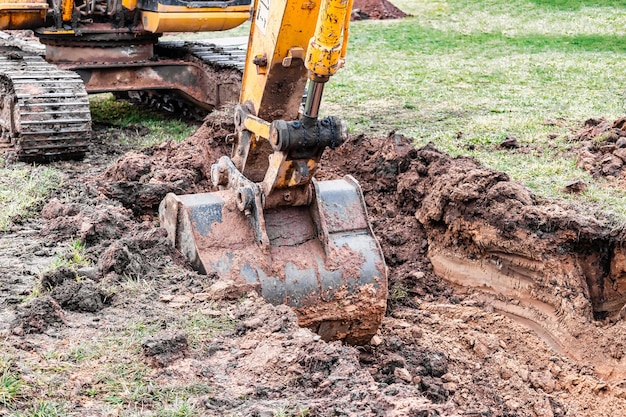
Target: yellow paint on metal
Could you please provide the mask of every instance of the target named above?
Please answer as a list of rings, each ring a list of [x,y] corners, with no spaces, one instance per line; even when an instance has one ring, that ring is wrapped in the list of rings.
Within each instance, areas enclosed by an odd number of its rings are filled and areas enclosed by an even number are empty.
[[[344,67],[343,66],[345,62],[345,58],[347,51],[349,32],[350,18],[352,13],[353,5],[353,0],[348,0],[348,8],[346,14],[346,18],[344,26],[343,34],[343,38],[340,59],[340,67]]]
[[[241,103],[249,102],[253,104],[254,110],[258,112],[266,90],[267,76],[272,71],[257,71],[257,67],[252,61],[254,57],[261,56],[267,57],[267,68],[282,62],[293,48],[307,49],[309,41],[314,32],[320,5],[320,1],[303,0],[298,1],[286,0],[256,0],[254,14],[251,27],[251,41],[248,45],[247,61],[242,83]],[[286,109],[292,109],[293,114],[285,114],[286,120],[297,118],[298,102],[282,106]],[[294,101],[302,98],[295,97]]]
[[[72,0],[62,0],[62,18],[63,22],[69,22],[72,20],[72,16],[74,5],[74,1]]]
[[[255,0],[254,12],[240,99],[240,103],[245,103],[259,117],[271,122],[279,118],[289,121],[299,118],[298,112],[307,78],[312,78],[324,82],[342,66],[347,42],[347,26],[353,0]],[[253,181],[262,181],[264,192],[271,193],[274,189],[301,186],[303,181],[308,182],[317,165],[317,159],[313,157],[305,160],[292,161],[285,152],[278,152],[264,156],[269,147],[260,145],[263,141],[255,129],[245,129],[254,133],[254,140],[241,142],[246,149],[237,149],[241,155],[247,155],[259,164],[269,159],[263,180],[253,177]],[[256,175],[258,169],[246,170],[244,161],[239,167],[245,175]],[[233,160],[239,164],[236,155]]]
[[[157,12],[145,11],[141,12],[144,29],[152,33],[175,32],[195,32],[228,30],[240,25],[250,18],[249,6],[238,6],[218,9],[216,8],[203,8],[193,9],[186,7],[161,5],[160,3]]]
[[[8,30],[29,29],[43,26],[48,8],[46,0],[34,0],[26,2],[18,1],[3,0],[0,4],[0,30]]]
[[[256,137],[260,137],[268,140],[270,133],[270,123],[254,116],[248,115],[244,120],[244,125],[246,129],[254,133]]]
[[[335,74],[340,67],[342,48],[343,30],[349,20],[348,12],[350,4],[349,0],[324,0],[316,25],[315,34],[311,39],[307,52],[307,56],[305,62],[305,66],[314,74],[321,77],[327,77]]]
[[[131,10],[135,10],[137,6],[137,0],[122,0],[122,6],[126,9]]]
[[[42,30],[41,33],[47,35],[74,35],[75,31],[72,29],[52,29],[50,30]]]

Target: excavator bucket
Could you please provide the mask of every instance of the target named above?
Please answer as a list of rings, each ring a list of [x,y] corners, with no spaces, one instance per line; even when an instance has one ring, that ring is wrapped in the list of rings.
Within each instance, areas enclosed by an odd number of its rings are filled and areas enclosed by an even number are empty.
[[[267,210],[241,209],[241,195],[228,189],[210,193],[178,196],[169,193],[160,205],[160,223],[167,229],[169,237],[198,270],[205,273],[215,272],[223,279],[256,286],[269,303],[290,305],[296,312],[301,326],[310,328],[326,340],[342,340],[351,344],[367,344],[379,327],[386,309],[387,273],[381,249],[370,227],[361,189],[355,179],[348,176],[339,180],[313,182],[314,194],[310,205],[282,207]]]
[[[378,330],[386,311],[387,273],[381,249],[370,227],[362,191],[353,177],[320,182],[313,180],[320,158],[326,148],[335,149],[347,138],[347,127],[339,118],[331,116],[320,119],[318,115],[324,85],[342,64],[345,55],[351,0],[324,0],[320,2],[260,1],[255,2],[239,106],[235,109],[235,128],[237,132],[231,159],[224,155],[211,169],[211,181],[222,190],[213,193],[177,196],[169,193],[160,205],[160,219],[174,245],[202,272],[218,274],[221,278],[257,287],[267,302],[290,305],[297,313],[300,325],[316,332],[325,340],[342,340],[350,344],[367,344]],[[304,85],[308,80],[307,97],[301,113],[299,109]]]

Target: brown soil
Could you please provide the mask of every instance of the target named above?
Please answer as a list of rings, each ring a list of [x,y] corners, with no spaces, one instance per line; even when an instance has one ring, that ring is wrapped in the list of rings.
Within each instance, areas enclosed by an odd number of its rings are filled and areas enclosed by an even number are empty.
[[[378,20],[385,19],[397,19],[406,17],[408,15],[386,0],[354,0],[352,16],[352,20],[374,19]]]
[[[66,405],[66,415],[87,416],[111,415],[111,406],[101,374],[105,368],[139,361],[150,369],[141,382],[156,388],[206,386],[189,399],[199,415],[261,416],[305,406],[311,416],[618,416],[626,413],[625,325],[623,307],[626,302],[624,233],[562,205],[541,203],[522,186],[468,158],[451,158],[430,145],[416,150],[405,137],[392,133],[387,138],[353,137],[338,150],[326,154],[318,177],[323,180],[352,174],[363,188],[373,228],[381,243],[389,271],[389,302],[382,328],[369,345],[356,348],[336,342],[328,343],[297,325],[296,315],[288,307],[267,305],[254,291],[194,273],[170,246],[156,219],[155,208],[166,192],[189,193],[209,190],[208,168],[227,151],[226,136],[232,129],[229,112],[213,114],[194,136],[180,144],[168,143],[142,151],[131,151],[112,163],[117,151],[96,143],[88,161],[54,165],[68,173],[67,186],[41,210],[42,215],[0,236],[0,327],[3,353],[27,386],[13,408],[24,411],[43,398]],[[127,356],[103,355],[90,362],[56,362],[51,352],[66,355],[69,348],[109,340],[109,334],[125,334],[140,325],[162,330],[144,336]],[[76,272],[61,269],[39,276],[42,267],[67,254],[67,242],[80,238],[93,265]],[[197,334],[184,331],[183,318],[192,316],[231,323],[222,331]],[[157,396],[134,400],[128,395],[117,409],[117,416],[139,411],[156,413],[161,405]],[[45,380],[55,379],[45,395],[39,388]],[[11,411],[0,402],[0,415]],[[42,295],[32,298],[33,288]]]
[[[626,118],[621,118],[611,122],[599,117],[599,119],[590,119],[586,121],[583,128],[574,135],[574,140],[581,142],[578,152],[578,158],[577,165],[586,170],[596,177],[603,176],[614,180],[623,186],[626,185]]]

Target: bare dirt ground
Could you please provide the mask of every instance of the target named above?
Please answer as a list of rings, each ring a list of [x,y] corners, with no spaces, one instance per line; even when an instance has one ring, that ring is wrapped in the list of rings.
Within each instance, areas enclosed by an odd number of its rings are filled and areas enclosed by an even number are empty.
[[[124,153],[109,143],[111,128],[101,132],[88,161],[54,164],[67,173],[67,182],[41,211],[41,216],[18,225],[0,237],[2,359],[6,369],[25,381],[18,400],[0,409],[3,414],[26,412],[41,400],[63,405],[62,415],[91,416],[116,415],[167,415],[162,408],[182,397],[197,415],[431,416],[620,416],[626,409],[623,356],[626,339],[621,309],[624,304],[623,231],[604,228],[601,222],[555,204],[543,204],[504,174],[486,169],[467,158],[452,158],[429,146],[415,150],[406,137],[392,133],[386,138],[354,137],[323,161],[320,180],[352,173],[363,187],[374,230],[381,242],[389,270],[390,288],[388,312],[379,334],[369,346],[356,347],[324,342],[298,324],[288,307],[268,305],[254,293],[222,286],[214,277],[197,275],[170,246],[155,217],[155,207],[166,192],[188,193],[212,189],[207,174],[211,163],[228,150],[225,138],[233,129],[228,112],[211,115],[196,134],[181,144],[167,143],[147,150]],[[74,256],[67,245],[77,239],[85,243],[88,265],[77,269],[49,267],[55,259]]]

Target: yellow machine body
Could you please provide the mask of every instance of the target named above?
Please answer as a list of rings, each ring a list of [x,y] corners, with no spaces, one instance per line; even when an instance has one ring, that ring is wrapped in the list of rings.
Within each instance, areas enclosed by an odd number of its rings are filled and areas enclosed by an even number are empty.
[[[194,32],[219,31],[231,29],[240,25],[250,18],[250,13],[249,6],[236,6],[228,8],[191,8],[183,6],[176,6],[159,4],[157,11],[141,11],[141,19],[145,30],[153,33],[176,32]]]
[[[339,68],[343,65],[343,60],[346,50],[348,34],[349,17],[349,12],[352,8],[352,0],[342,0],[344,1],[324,2],[323,5],[324,9],[320,11],[316,25],[315,37],[311,38],[305,62],[305,65],[313,75],[324,77],[334,75]]]
[[[3,0],[0,4],[0,29],[5,30],[24,29],[28,29],[40,27],[44,24],[48,9],[48,5],[46,0],[19,1]]]
[[[321,2],[306,0],[295,1],[287,0],[271,0],[271,8],[268,0],[258,0],[252,24],[245,71],[243,77],[241,103],[251,103],[260,118],[269,121],[280,118],[291,120],[296,119],[306,82],[306,70],[302,65],[308,44],[316,26]],[[283,94],[283,99],[277,100],[268,84],[280,82],[274,80],[289,81],[285,86],[288,90],[288,94]],[[285,58],[289,60],[289,65],[284,65]],[[298,95],[291,92],[298,91]]]
[[[140,13],[140,18],[136,21],[141,22],[141,26],[132,28],[133,31],[145,31],[151,33],[178,32],[206,32],[227,30],[239,26],[250,18],[250,5],[243,1],[230,5],[225,3],[213,6],[208,2],[183,2],[179,1],[149,2],[143,2],[136,0],[123,0],[120,5],[127,11]],[[75,10],[84,10],[84,5],[74,0],[62,0],[58,11],[46,0],[0,0],[0,30],[11,30],[44,28],[48,26],[55,30],[66,30],[67,26],[74,25]],[[65,27],[55,27],[50,20],[63,22]],[[89,28],[90,23],[82,23],[80,28]],[[61,19],[52,17],[50,13],[58,13]],[[110,12],[102,7],[105,15]]]

